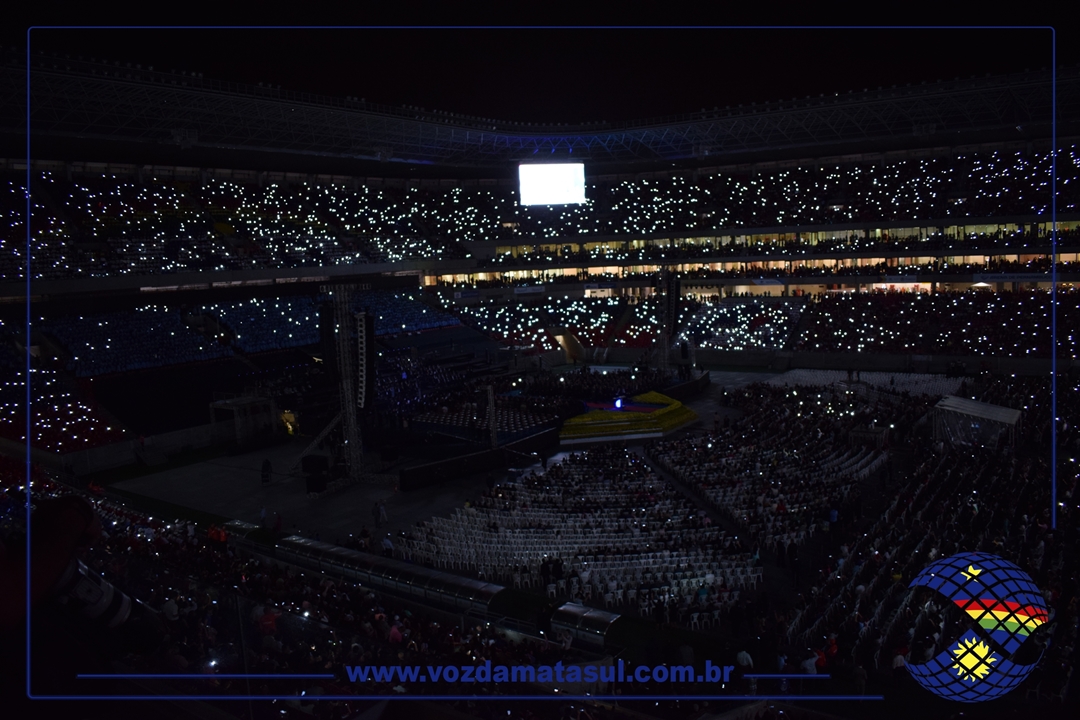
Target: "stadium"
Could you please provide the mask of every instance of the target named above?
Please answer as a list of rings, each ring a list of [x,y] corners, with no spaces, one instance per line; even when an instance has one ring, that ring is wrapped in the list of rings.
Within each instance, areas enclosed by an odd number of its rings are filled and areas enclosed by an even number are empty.
[[[761,75],[725,90],[678,85],[686,101],[623,91],[646,79],[632,69],[557,106],[548,95],[514,104],[522,88],[497,81],[538,62],[532,35],[458,35],[444,30],[439,43],[498,47],[507,67],[461,49],[460,66],[480,57],[493,74],[476,95],[401,75],[355,79],[305,50],[340,59],[345,44],[276,31],[282,57],[257,70],[236,59],[252,48],[243,32],[189,64],[175,34],[133,42],[42,32],[39,45],[0,48],[2,214],[0,241],[0,536],[5,698],[14,716],[59,707],[87,718],[500,718],[553,720],[1075,716],[1078,613],[1077,480],[1080,474],[1080,65],[1029,59],[979,60],[966,44],[865,88],[852,86],[880,70],[818,58],[786,80]],[[439,79],[439,51],[415,59]],[[580,38],[549,31],[543,48]],[[596,57],[616,49],[595,35]]]

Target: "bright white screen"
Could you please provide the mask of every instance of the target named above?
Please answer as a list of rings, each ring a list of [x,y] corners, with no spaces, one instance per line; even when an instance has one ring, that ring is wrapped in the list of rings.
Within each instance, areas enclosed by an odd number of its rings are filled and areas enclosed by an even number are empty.
[[[519,166],[519,178],[520,202],[521,206],[536,205],[579,204],[586,202],[585,193],[584,164],[578,163],[570,164],[523,164]]]

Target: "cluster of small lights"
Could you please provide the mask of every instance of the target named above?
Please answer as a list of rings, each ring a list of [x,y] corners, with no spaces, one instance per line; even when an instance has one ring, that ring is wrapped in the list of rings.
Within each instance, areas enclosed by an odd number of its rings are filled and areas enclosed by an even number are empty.
[[[41,325],[42,330],[60,342],[70,355],[69,369],[80,377],[100,375],[224,357],[232,353],[229,348],[187,326],[179,310],[161,306],[149,305],[136,308],[132,311],[61,317],[45,321]]]
[[[766,349],[774,350],[781,349],[795,328],[804,306],[802,301],[766,301],[755,299],[732,298],[716,303],[708,303],[702,306],[687,323],[679,335],[680,340],[694,343],[703,348],[731,350]]]
[[[617,320],[621,302],[620,298],[546,298],[540,303],[523,303],[497,304],[493,302],[462,307],[459,311],[469,324],[509,344],[521,347],[533,347],[544,350],[558,349],[559,345],[548,331],[566,327],[586,345],[598,345],[609,332],[612,324]]]
[[[412,294],[377,291],[362,291],[354,294],[352,301],[355,310],[367,312],[373,316],[376,336],[391,335],[406,332],[413,332],[460,325],[460,321],[455,317],[437,308],[429,307]]]
[[[305,201],[312,188],[306,183],[295,189],[286,189],[273,182],[264,187],[245,185],[229,181],[212,180],[201,187],[200,200],[210,208],[224,210],[219,221],[232,227],[222,229],[227,232],[231,230],[253,237],[302,238],[332,238],[334,234],[326,222],[320,218],[316,211],[307,207]]]
[[[442,246],[436,244],[426,237],[398,237],[377,236],[371,237],[369,241],[377,260],[381,262],[398,262],[403,260],[420,258],[433,259],[446,259],[450,257]]]
[[[31,443],[34,448],[60,453],[65,453],[120,441],[126,437],[123,429],[112,425],[66,387],[61,374],[55,371],[32,368],[30,374],[32,396],[31,405]],[[15,352],[2,323],[0,323],[0,376],[0,436],[21,443],[26,443],[26,366],[24,357]]]
[[[31,197],[30,246],[32,269],[35,277],[48,278],[77,276],[87,274],[87,265],[93,264],[91,259],[79,255],[71,245],[71,228],[54,214],[49,212],[39,199]],[[21,182],[5,181],[0,192],[0,280],[25,279],[27,256],[27,231],[26,224],[27,202],[27,187]],[[52,176],[46,175],[43,180],[48,181]]]
[[[1046,291],[1007,292],[999,293],[972,291],[961,293],[851,293],[831,295],[812,309],[809,323],[796,342],[798,349],[837,352],[875,352],[909,354],[945,354],[1023,357],[1049,357],[1051,342],[1051,294]],[[1057,331],[1059,356],[1075,358],[1080,350],[1080,292],[1058,292]]]
[[[318,305],[315,298],[304,296],[286,298],[254,298],[240,302],[215,304],[204,306],[203,311],[219,319],[233,334],[233,343],[244,352],[253,353],[312,345],[319,343]]]
[[[467,245],[474,240],[545,239],[611,235],[642,235],[732,228],[976,217],[1048,215],[1052,154],[1002,151],[913,160],[792,168],[755,174],[723,173],[590,183],[587,202],[577,205],[520,207],[514,189],[500,186],[383,188],[326,184],[258,185],[208,178],[201,183],[163,182],[151,177],[138,184],[111,176],[64,182],[46,172],[41,188],[61,204],[78,234],[48,210],[49,203],[35,199],[32,222],[35,277],[50,277],[352,264],[373,261],[468,257]],[[3,208],[7,230],[0,256],[4,276],[19,277],[19,241],[25,237],[25,186],[8,181]],[[1070,213],[1080,207],[1080,152],[1071,145],[1058,153],[1058,213]],[[587,251],[591,259],[616,259],[643,253],[605,247]],[[75,234],[107,244],[108,249],[77,250],[69,241]],[[663,249],[645,254],[665,256]]]
[[[658,298],[650,297],[642,300],[631,307],[631,314],[626,324],[613,335],[612,344],[625,347],[644,348],[651,347],[661,334],[663,324],[661,316],[662,301]],[[685,320],[693,313],[694,309],[688,303],[680,303],[678,311],[678,324]]]
[[[634,306],[631,317],[624,327],[613,337],[613,343],[623,346],[644,348],[651,346],[662,328],[662,321],[660,317],[661,304],[659,300],[653,299],[645,299]]]
[[[68,195],[63,199],[66,212],[96,239],[105,240],[116,237],[147,239],[167,239],[209,233],[209,219],[197,211],[193,197],[176,185],[152,183],[146,185],[123,181],[111,176],[70,183]]]
[[[255,299],[231,303],[222,303],[204,306],[201,311],[217,319],[232,332],[232,341],[242,352],[253,353],[312,345],[319,343],[318,306],[326,297],[298,296],[289,298]],[[390,335],[405,332],[413,332],[461,324],[456,318],[438,309],[429,307],[410,294],[379,291],[363,291],[355,294],[352,301],[354,311],[366,311],[374,316],[376,335]]]

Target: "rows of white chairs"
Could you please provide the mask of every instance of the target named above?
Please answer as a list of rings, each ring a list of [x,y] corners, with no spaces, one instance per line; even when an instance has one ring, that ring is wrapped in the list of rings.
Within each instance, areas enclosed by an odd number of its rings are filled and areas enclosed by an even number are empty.
[[[655,475],[639,457],[625,451],[595,450],[572,456],[541,474],[535,472],[497,487],[471,507],[460,508],[448,517],[435,517],[419,525],[400,550],[406,559],[452,570],[474,573],[558,597],[578,598],[611,607],[632,607],[644,612],[659,603],[684,608],[707,597],[728,605],[739,597],[732,592],[756,588],[762,577],[750,553],[731,534],[703,522],[699,511],[672,486]],[[545,561],[561,563],[562,572],[548,573],[541,572]]]

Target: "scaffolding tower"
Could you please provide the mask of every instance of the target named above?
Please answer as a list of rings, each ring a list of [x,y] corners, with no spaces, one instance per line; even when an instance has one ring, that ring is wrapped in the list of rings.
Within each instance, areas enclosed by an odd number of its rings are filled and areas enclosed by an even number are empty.
[[[329,288],[334,310],[335,335],[343,443],[343,450],[348,479],[356,480],[360,479],[363,449],[358,419],[358,397],[357,382],[364,379],[357,377],[358,368],[364,364],[364,355],[354,341],[353,328],[359,326],[359,343],[365,343],[362,314],[353,313],[351,306],[353,287],[349,285],[334,285]]]

